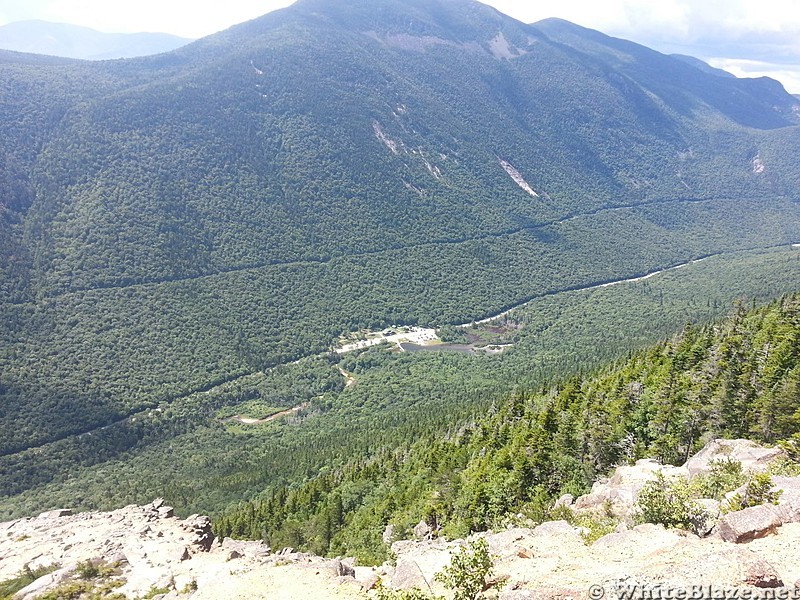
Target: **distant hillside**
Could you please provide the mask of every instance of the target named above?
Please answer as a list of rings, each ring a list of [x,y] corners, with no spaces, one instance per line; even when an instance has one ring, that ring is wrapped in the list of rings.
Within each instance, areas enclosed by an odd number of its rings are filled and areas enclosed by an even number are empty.
[[[0,26],[0,48],[20,52],[40,54],[70,58],[96,60],[141,57],[166,52],[180,47],[190,42],[191,40],[163,33],[142,33],[124,34],[104,33],[88,28],[74,25],[36,20],[27,20],[15,22]]]

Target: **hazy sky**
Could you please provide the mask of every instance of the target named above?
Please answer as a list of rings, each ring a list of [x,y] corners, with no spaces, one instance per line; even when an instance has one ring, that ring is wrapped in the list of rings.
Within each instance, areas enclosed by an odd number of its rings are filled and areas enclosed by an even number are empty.
[[[694,55],[740,76],[769,75],[782,81],[789,91],[800,94],[800,0],[483,0],[501,11],[522,21],[531,22],[555,16],[620,37],[642,43],[663,52],[680,52]],[[291,4],[291,0],[225,0],[207,3],[187,0],[0,0],[0,24],[27,19],[39,19],[77,24],[108,32],[162,31],[186,37],[200,37]]]

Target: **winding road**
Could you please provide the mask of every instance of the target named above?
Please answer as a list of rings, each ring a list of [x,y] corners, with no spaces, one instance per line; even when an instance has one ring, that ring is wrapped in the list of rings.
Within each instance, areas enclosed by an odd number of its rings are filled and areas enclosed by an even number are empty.
[[[702,262],[716,256],[720,256],[727,253],[717,253],[677,264],[673,266],[647,273],[643,275],[620,279],[602,283],[597,283],[585,286],[570,288],[566,288],[552,292],[534,296],[499,313],[483,319],[458,325],[457,327],[464,328],[476,325],[489,323],[505,317],[513,311],[523,307],[535,300],[540,298],[562,293],[574,291],[584,291],[609,287],[621,284],[642,281],[656,276],[663,273],[684,268],[693,264]],[[791,246],[794,247],[800,246],[800,244]]]

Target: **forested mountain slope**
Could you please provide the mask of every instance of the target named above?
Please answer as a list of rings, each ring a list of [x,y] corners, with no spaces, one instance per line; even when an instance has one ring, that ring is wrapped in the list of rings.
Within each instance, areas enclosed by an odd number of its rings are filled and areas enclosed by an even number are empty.
[[[524,25],[472,0],[387,0],[360,2],[302,0],[290,7],[157,57],[93,63],[0,52],[0,207],[0,456],[11,466],[41,456],[65,456],[49,444],[84,445],[87,433],[239,378],[327,350],[343,332],[398,323],[436,325],[469,322],[533,298],[643,274],[705,256],[788,246],[800,240],[798,102],[773,81],[716,77],[673,58],[560,21]],[[1,478],[20,478],[11,467]]]
[[[64,506],[87,509],[109,509],[161,495],[185,515],[205,511],[217,516],[228,506],[285,486],[292,486],[386,452],[404,448],[417,441],[435,441],[481,415],[515,390],[532,390],[596,368],[674,334],[684,323],[707,323],[728,313],[733,298],[743,298],[757,306],[797,288],[800,275],[799,248],[777,248],[716,256],[638,280],[541,296],[494,322],[457,329],[467,335],[488,336],[508,346],[500,355],[440,351],[400,352],[384,346],[348,354],[326,354],[271,368],[175,399],[169,399],[109,426],[0,458],[3,487],[0,496],[0,514],[10,519]],[[259,422],[281,411],[291,415]]]
[[[386,452],[373,459],[318,478],[296,489],[278,489],[263,499],[238,506],[216,521],[220,533],[265,538],[275,547],[288,545],[337,554],[356,554],[379,562],[388,548],[380,538],[386,525],[393,524],[399,540],[422,518],[451,537],[495,527],[519,513],[537,520],[545,518],[554,499],[563,493],[584,494],[595,480],[616,466],[652,455],[669,464],[682,464],[712,437],[749,438],[771,443],[794,439],[795,453],[800,445],[800,296],[794,295],[749,313],[739,305],[725,321],[704,327],[690,326],[675,338],[637,353],[590,376],[572,378],[548,390],[515,393],[497,405],[490,414],[437,441],[417,443],[410,451]]]

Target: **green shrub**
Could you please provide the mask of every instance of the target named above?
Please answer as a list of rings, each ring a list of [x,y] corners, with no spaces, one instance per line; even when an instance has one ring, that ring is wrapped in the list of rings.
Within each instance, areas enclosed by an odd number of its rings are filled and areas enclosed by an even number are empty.
[[[148,592],[143,596],[142,595],[142,600],[148,600],[153,598],[158,595],[167,594],[172,590],[167,587],[160,587],[152,586]]]
[[[181,593],[185,595],[190,595],[198,590],[197,580],[193,579],[185,585]]]
[[[88,559],[77,564],[75,572],[78,578],[87,581],[97,579],[102,579],[104,580],[121,573],[118,563],[110,564],[101,559]]]
[[[80,579],[89,580],[99,577],[101,573],[99,566],[90,560],[86,560],[77,564],[76,569],[76,574]]]
[[[126,596],[112,591],[124,584],[120,580],[105,582],[99,584],[86,580],[76,580],[64,583],[38,597],[37,600],[126,600]]]
[[[790,457],[781,457],[769,464],[768,471],[770,475],[775,476],[795,477],[800,476],[800,462],[796,459],[794,460]]]
[[[14,594],[39,578],[60,568],[59,563],[46,566],[42,566],[35,569],[32,569],[27,565],[13,578],[0,582],[0,600],[10,599]]]
[[[444,600],[440,597],[434,596],[417,588],[414,588],[410,590],[389,590],[382,587],[378,587],[376,596],[377,600]]]
[[[451,564],[435,575],[435,579],[454,591],[454,600],[474,600],[480,597],[481,593],[490,586],[488,580],[492,575],[494,567],[491,555],[488,550],[488,544],[484,538],[480,538],[469,545],[461,548],[458,552],[452,555]]]
[[[658,473],[656,479],[646,483],[639,493],[634,517],[637,523],[649,523],[662,524],[666,527],[689,529],[695,532],[701,530],[708,517],[704,510],[692,497],[692,491],[688,482],[683,479],[666,480],[662,473]]]
[[[727,493],[740,487],[747,479],[742,467],[741,462],[727,458],[711,461],[709,465],[711,469],[709,473],[697,476],[691,482],[690,487],[696,496],[718,500],[722,500]]]
[[[550,510],[548,521],[563,520],[582,530],[581,537],[587,545],[592,543],[601,537],[615,531],[620,522],[619,519],[609,515],[606,509],[602,515],[598,515],[589,513],[579,513],[567,506],[563,505]]]
[[[729,511],[737,511],[750,507],[765,504],[777,504],[783,490],[773,490],[773,483],[769,473],[765,472],[754,474],[748,481],[744,491],[740,494],[736,494],[728,500],[726,508]]]
[[[779,446],[786,454],[790,462],[796,464],[800,463],[800,434],[794,434],[791,438],[777,442]]]
[[[615,531],[620,522],[617,518],[604,516],[579,515],[572,524],[582,529],[581,536],[584,542],[588,545],[600,538]]]

